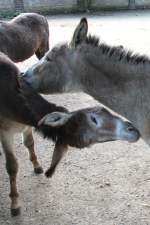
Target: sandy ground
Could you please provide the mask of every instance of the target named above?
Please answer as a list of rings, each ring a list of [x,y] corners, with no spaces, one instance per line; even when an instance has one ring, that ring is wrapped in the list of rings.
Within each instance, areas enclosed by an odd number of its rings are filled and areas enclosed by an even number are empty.
[[[100,225],[150,225],[150,151],[147,145],[141,140],[134,144],[130,144],[123,142],[118,142],[99,144],[87,149],[82,150],[71,148],[61,163],[52,179],[47,179],[42,175],[38,176],[34,175],[31,164],[28,159],[28,153],[22,143],[20,135],[16,135],[15,147],[20,166],[18,177],[18,184],[22,205],[22,215],[15,218],[11,218],[9,209],[10,201],[8,196],[9,190],[9,182],[5,167],[4,155],[0,156],[0,225]],[[87,15],[89,22],[89,29],[91,33],[96,34],[104,41],[112,45],[123,45],[128,48],[146,54],[150,54],[150,11],[133,11],[135,12],[110,13],[95,15]],[[59,42],[70,40],[74,29],[82,15],[74,16],[58,16],[48,17],[50,29],[50,43],[51,47]],[[45,97],[51,101],[67,107],[71,110],[94,105],[99,104],[89,96],[82,94],[69,94],[49,96]],[[35,140],[37,153],[44,170],[48,168],[50,161],[53,148],[53,144],[46,140],[35,134]],[[33,57],[23,63],[18,64],[21,70],[25,70],[30,65],[36,63],[36,58]]]

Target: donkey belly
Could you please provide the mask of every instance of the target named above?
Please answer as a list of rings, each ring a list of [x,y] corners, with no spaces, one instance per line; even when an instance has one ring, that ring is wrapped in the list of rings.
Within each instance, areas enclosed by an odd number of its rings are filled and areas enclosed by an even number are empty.
[[[9,51],[8,56],[15,62],[20,62],[25,60],[29,58],[34,54],[36,50],[36,46],[33,46],[31,42],[30,44],[30,40],[28,44],[27,44],[24,42],[20,41],[19,43],[18,41],[18,46],[16,50],[11,51],[11,49],[15,49],[15,46],[13,42],[12,45],[10,49],[8,49],[8,53]]]

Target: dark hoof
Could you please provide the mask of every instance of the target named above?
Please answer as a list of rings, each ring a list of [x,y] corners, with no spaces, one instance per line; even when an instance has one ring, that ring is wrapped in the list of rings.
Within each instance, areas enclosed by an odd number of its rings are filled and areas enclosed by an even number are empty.
[[[43,173],[43,168],[41,167],[36,167],[38,168],[34,168],[34,170],[35,174],[39,174]]]
[[[52,177],[55,171],[55,168],[51,168],[49,169],[45,172],[45,176],[48,178]]]
[[[13,216],[17,216],[21,214],[21,207],[17,208],[11,209],[11,215]]]

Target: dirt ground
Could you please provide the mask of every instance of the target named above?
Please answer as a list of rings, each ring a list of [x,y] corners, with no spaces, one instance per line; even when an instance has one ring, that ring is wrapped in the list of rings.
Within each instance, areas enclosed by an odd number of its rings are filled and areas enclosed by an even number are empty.
[[[141,140],[134,144],[130,144],[125,142],[113,142],[102,144],[98,144],[90,148],[86,148],[82,150],[71,148],[59,166],[56,172],[52,178],[48,179],[43,175],[36,176],[33,172],[31,164],[28,159],[28,153],[22,143],[20,135],[16,135],[15,147],[20,167],[18,177],[18,186],[22,203],[22,212],[20,216],[12,218],[9,211],[10,201],[8,196],[9,190],[9,182],[5,167],[4,155],[0,156],[0,225],[150,225],[150,150],[146,144]],[[150,54],[150,11],[131,11],[133,12],[113,13],[108,13],[96,15],[86,15],[89,20],[89,31],[100,36],[102,40],[112,45],[123,45],[128,48],[146,54]],[[74,16],[53,16],[48,18],[50,29],[50,47],[59,42],[70,40],[75,27],[82,15]],[[70,94],[47,96],[45,97],[51,101],[67,107],[71,110],[99,104],[87,95],[81,93],[79,94]],[[42,139],[38,134],[34,134],[37,152],[39,159],[45,171],[48,168],[50,163],[53,146],[51,142]],[[33,57],[23,63],[18,64],[21,70],[26,70],[29,65],[36,63],[36,58]]]

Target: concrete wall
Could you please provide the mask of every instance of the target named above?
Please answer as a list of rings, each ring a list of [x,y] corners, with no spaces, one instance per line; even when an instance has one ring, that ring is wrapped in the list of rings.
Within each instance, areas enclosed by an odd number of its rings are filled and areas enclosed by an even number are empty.
[[[42,0],[44,1],[38,0],[24,0],[24,7],[26,11],[32,11],[30,10],[36,11],[40,10],[41,11],[46,11],[44,10],[51,11],[60,11],[65,9],[67,11],[85,11],[88,9],[98,10],[98,9],[102,10],[103,9],[113,9],[128,8],[129,0]]]
[[[24,0],[24,7],[25,11],[59,11],[67,9],[66,10],[76,9],[77,5],[77,0]]]
[[[77,12],[89,10],[100,10],[107,9],[105,10],[116,9],[114,10],[123,9],[127,9],[146,8],[150,8],[150,0],[0,0],[0,15],[2,11],[3,12],[8,11],[13,11],[17,10],[22,11],[31,11],[44,12],[46,13],[51,12],[55,13],[60,12],[64,13],[65,12]]]
[[[150,0],[135,0],[135,3],[136,7],[140,8],[138,7],[145,7],[143,8],[150,7]]]
[[[128,8],[128,4],[129,4],[128,0],[94,0],[92,1],[91,2],[90,8],[91,6],[91,8],[95,8],[96,10],[96,8],[101,9],[109,9],[113,8],[111,9],[115,8],[113,9],[124,8]]]
[[[10,11],[14,10],[15,6],[14,8],[14,0],[0,0],[0,10],[5,11]]]

